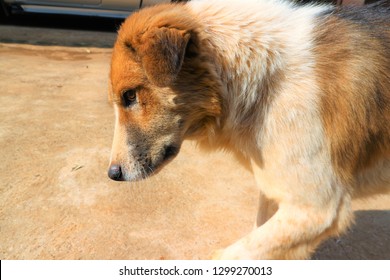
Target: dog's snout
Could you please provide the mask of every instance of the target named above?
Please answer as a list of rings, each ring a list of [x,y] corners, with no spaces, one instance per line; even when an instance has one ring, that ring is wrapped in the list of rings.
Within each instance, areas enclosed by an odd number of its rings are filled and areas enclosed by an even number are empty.
[[[113,180],[118,181],[122,181],[124,180],[123,177],[121,166],[117,164],[111,164],[108,171],[108,176]]]

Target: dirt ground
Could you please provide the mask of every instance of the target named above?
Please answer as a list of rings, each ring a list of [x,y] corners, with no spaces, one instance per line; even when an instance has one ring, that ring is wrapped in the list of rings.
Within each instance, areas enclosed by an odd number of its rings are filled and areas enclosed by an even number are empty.
[[[113,182],[106,175],[113,132],[114,116],[106,96],[110,49],[51,47],[11,44],[0,44],[0,160],[0,259],[205,259],[214,250],[228,245],[251,230],[256,214],[257,194],[253,177],[228,155],[220,153],[206,154],[199,152],[193,143],[186,142],[179,156],[159,174],[139,183]],[[390,259],[390,195],[354,203],[356,222],[353,228],[343,237],[327,241],[314,255],[312,259]]]

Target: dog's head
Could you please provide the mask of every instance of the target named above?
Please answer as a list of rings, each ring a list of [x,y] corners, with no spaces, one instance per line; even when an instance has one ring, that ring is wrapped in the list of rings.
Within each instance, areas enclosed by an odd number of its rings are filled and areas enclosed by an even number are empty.
[[[126,20],[120,29],[116,43],[113,51],[110,76],[111,82],[111,90],[109,98],[114,105],[116,118],[115,129],[110,165],[108,173],[110,178],[117,180],[126,180],[130,181],[144,178],[158,170],[178,154],[184,137],[199,133],[219,116],[221,109],[218,95],[219,85],[214,79],[207,63],[201,61],[192,24],[183,12],[184,5],[164,5],[146,9],[134,14]]]

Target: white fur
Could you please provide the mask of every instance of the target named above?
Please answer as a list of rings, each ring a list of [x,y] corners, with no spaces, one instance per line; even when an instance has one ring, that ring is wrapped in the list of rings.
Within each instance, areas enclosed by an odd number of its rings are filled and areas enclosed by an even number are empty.
[[[320,12],[330,8],[326,6],[317,6],[295,9],[293,5],[284,2],[266,1],[194,1],[189,4],[204,25],[203,40],[215,48],[215,64],[218,72],[226,86],[223,99],[227,101],[228,106],[226,119],[218,137],[229,139],[233,150],[238,150],[247,158],[251,159],[251,164],[261,195],[260,210],[265,211],[266,205],[275,203],[279,206],[276,214],[266,221],[273,214],[259,215],[258,225],[264,224],[230,247],[216,253],[215,258],[229,259],[280,258],[306,258],[309,252],[318,245],[317,237],[335,225],[339,212],[345,211],[340,223],[347,224],[351,214],[349,207],[349,196],[334,174],[319,111],[320,92],[314,79],[315,57],[312,53],[312,40],[313,18]],[[248,137],[248,133],[239,133],[244,124],[241,116],[250,112],[261,94],[263,80],[281,70],[284,76],[282,84],[272,93],[272,102],[265,108],[254,109],[258,114],[251,124],[253,137]]]

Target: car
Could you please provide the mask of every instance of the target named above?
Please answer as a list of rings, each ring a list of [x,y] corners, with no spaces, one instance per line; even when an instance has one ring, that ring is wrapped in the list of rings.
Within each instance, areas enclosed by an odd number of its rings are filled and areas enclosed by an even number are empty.
[[[95,16],[113,18],[126,18],[130,13],[143,7],[166,2],[180,2],[182,1],[159,0],[0,0],[0,12],[4,15],[8,15],[14,13],[19,13],[23,12],[30,13],[53,14],[77,15],[84,16]]]

